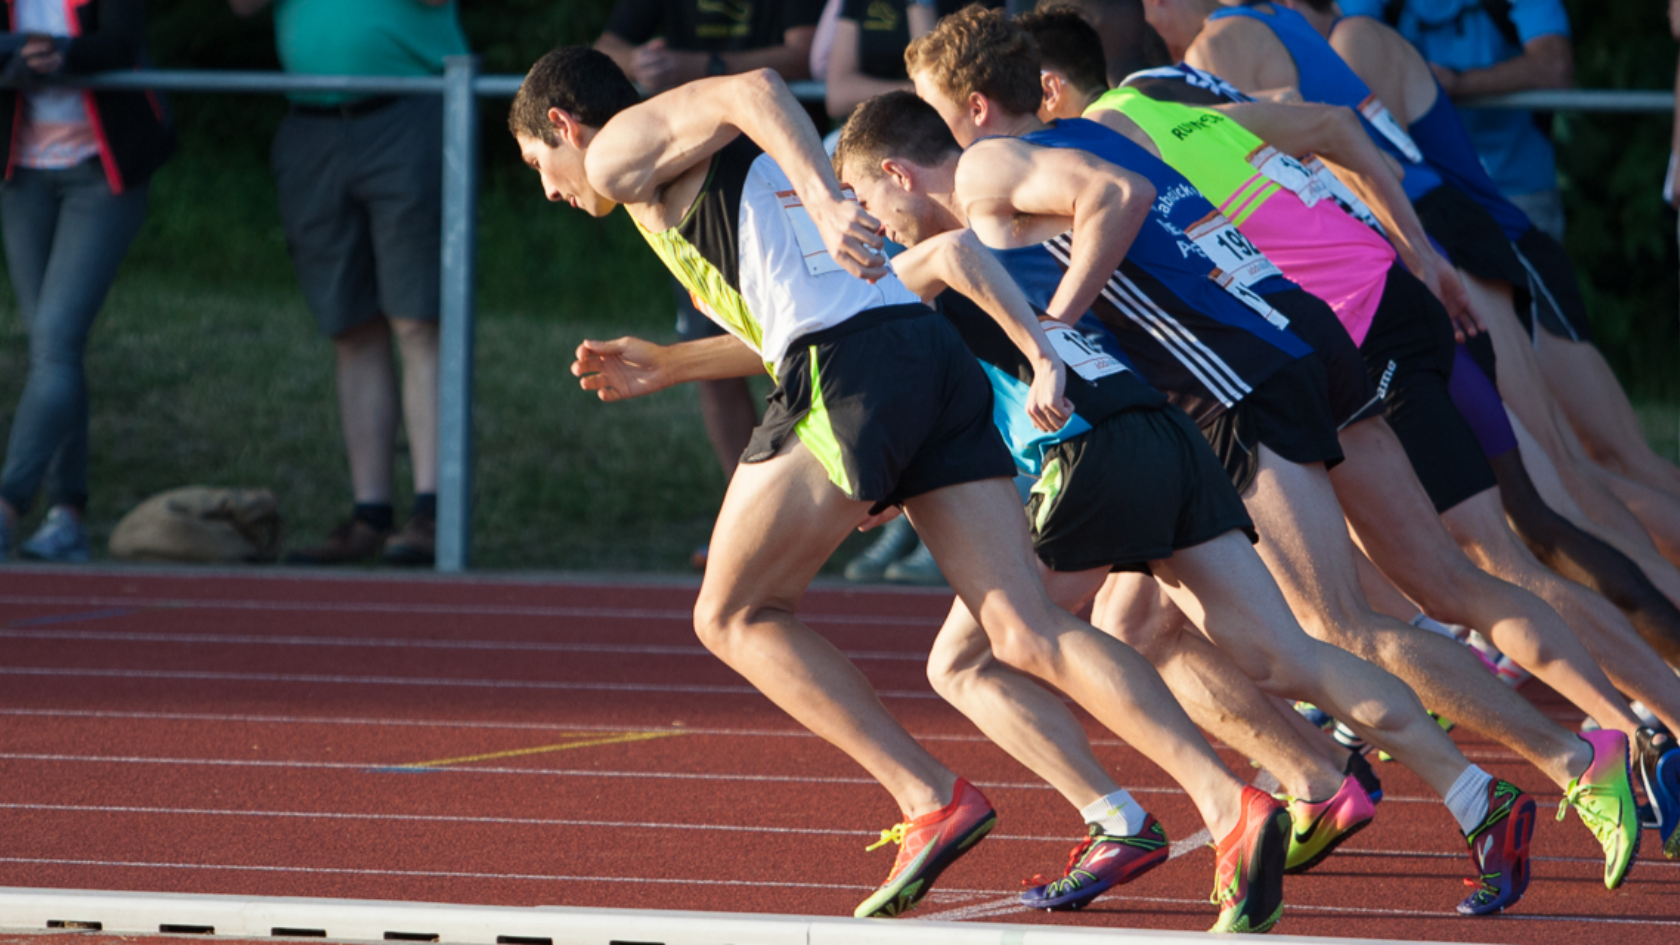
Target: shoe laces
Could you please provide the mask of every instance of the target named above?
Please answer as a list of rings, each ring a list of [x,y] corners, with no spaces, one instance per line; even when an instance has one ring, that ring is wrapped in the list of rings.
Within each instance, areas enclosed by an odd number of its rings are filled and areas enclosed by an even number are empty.
[[[1569,807],[1573,806],[1583,822],[1603,845],[1609,846],[1616,838],[1618,828],[1607,815],[1591,807],[1589,803],[1596,796],[1614,797],[1614,790],[1602,785],[1584,783],[1578,778],[1571,782],[1564,794],[1565,804],[1559,806],[1557,820],[1564,820]]]
[[[1466,877],[1461,880],[1466,886],[1475,890],[1471,898],[1486,897],[1496,897],[1500,891],[1498,887],[1488,881],[1496,878],[1501,874],[1497,873],[1481,874],[1478,878]]]
[[[866,848],[866,852],[871,852],[889,843],[894,843],[902,846],[911,824],[907,823],[899,823],[891,828],[880,831],[879,840]]]
[[[1090,836],[1079,843],[1071,851],[1062,877],[1047,877],[1042,874],[1034,874],[1031,878],[1022,880],[1022,885],[1033,887],[1050,885],[1068,877],[1079,864],[1083,856],[1097,843],[1100,838],[1096,836]]]

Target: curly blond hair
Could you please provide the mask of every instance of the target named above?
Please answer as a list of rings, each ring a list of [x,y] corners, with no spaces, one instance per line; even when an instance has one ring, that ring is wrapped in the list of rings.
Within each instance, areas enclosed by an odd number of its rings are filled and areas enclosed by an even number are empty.
[[[973,93],[981,93],[1011,114],[1036,113],[1042,101],[1039,52],[1031,36],[1014,24],[1002,10],[990,10],[975,4],[941,20],[936,28],[913,41],[904,53],[907,69],[912,75],[925,74],[946,96],[959,103]]]

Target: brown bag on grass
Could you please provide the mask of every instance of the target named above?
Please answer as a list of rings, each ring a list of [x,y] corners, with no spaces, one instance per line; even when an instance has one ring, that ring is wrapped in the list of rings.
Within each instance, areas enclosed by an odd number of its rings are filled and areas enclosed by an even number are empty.
[[[129,560],[207,563],[270,562],[278,556],[282,526],[275,495],[267,489],[246,489],[188,486],[151,496],[122,518],[112,533],[109,544],[112,556]]]

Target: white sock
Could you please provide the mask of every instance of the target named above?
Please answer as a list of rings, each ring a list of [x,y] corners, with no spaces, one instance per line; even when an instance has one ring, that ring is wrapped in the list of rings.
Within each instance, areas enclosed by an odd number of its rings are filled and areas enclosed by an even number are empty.
[[[1452,627],[1436,620],[1421,612],[1409,622],[1415,627],[1433,632],[1451,639],[1457,640],[1457,636]]]
[[[1473,763],[1461,774],[1447,793],[1445,804],[1457,821],[1461,832],[1467,835],[1481,823],[1488,813],[1487,787],[1493,780],[1491,776]]]
[[[1085,822],[1098,824],[1106,834],[1113,836],[1131,836],[1143,829],[1147,813],[1141,806],[1126,790],[1122,789],[1093,802],[1081,809],[1080,814]]]

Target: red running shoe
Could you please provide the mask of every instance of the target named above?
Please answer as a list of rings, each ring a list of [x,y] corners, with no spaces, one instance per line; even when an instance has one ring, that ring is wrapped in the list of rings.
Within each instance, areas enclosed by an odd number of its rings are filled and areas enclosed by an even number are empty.
[[[1465,838],[1478,875],[1463,881],[1475,891],[1455,908],[1460,915],[1482,915],[1502,911],[1516,904],[1524,894],[1530,879],[1529,848],[1536,821],[1537,803],[1513,785],[1501,780],[1494,780],[1488,787],[1488,814]]]
[[[1242,818],[1237,828],[1217,845],[1216,885],[1210,901],[1221,905],[1220,916],[1210,932],[1259,933],[1269,931],[1280,919],[1283,909],[1282,885],[1291,832],[1291,815],[1275,798],[1254,788],[1244,786],[1242,793]]]
[[[899,844],[898,854],[886,883],[855,909],[856,917],[893,917],[909,911],[924,897],[940,874],[988,833],[996,825],[997,815],[985,797],[965,780],[960,778],[956,782],[951,803],[939,810],[881,832],[880,840],[867,849],[873,850],[891,841]]]

